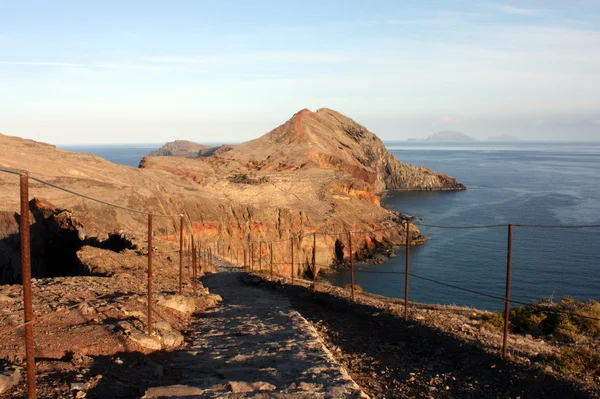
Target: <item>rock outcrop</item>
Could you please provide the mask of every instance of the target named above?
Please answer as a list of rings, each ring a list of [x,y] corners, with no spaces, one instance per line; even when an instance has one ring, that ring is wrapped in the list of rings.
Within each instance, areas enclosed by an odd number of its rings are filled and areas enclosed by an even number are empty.
[[[225,144],[218,146],[208,146],[184,140],[177,140],[165,144],[157,150],[151,152],[147,155],[148,157],[161,156],[173,156],[189,158],[193,159],[199,157],[205,157],[226,152],[235,147],[233,145]]]
[[[198,157],[201,152],[212,148],[212,147],[200,144],[185,140],[175,140],[175,141],[166,143],[161,147],[157,150],[151,152],[146,156],[174,156],[190,158],[194,158]]]
[[[369,185],[368,190],[374,193],[385,190],[461,190],[467,188],[447,175],[434,172],[424,166],[418,167],[401,162],[386,149],[382,141],[374,134],[348,117],[330,109],[323,108],[313,112],[306,109],[297,113],[287,122],[260,138],[242,144],[221,156],[222,159],[244,162],[247,169],[259,171],[279,171],[315,168],[323,168],[341,170],[361,182]]]
[[[317,263],[331,264],[349,259],[348,231],[380,231],[353,235],[353,256],[367,256],[374,251],[400,244],[405,240],[403,217],[379,206],[379,192],[386,189],[439,190],[465,189],[455,179],[422,167],[416,167],[399,162],[375,135],[349,118],[329,109],[314,111],[302,110],[281,126],[260,138],[232,148],[222,147],[209,156],[192,159],[173,156],[145,157],[138,169],[114,164],[93,155],[67,152],[46,144],[0,135],[0,166],[13,169],[26,169],[34,176],[77,192],[127,207],[172,215],[185,214],[184,237],[193,232],[202,245],[219,243],[221,254],[242,259],[243,251],[249,251],[251,241],[281,241],[274,249],[274,262],[281,273],[290,273],[290,238],[295,237],[296,272],[302,274],[312,258],[312,233],[328,233],[317,237]],[[74,260],[80,245],[104,243],[113,249],[111,242],[126,244],[122,249],[145,245],[147,220],[144,216],[83,199],[36,182],[31,190],[35,196],[74,216],[79,226],[71,230],[80,241],[67,252]],[[17,232],[18,202],[18,180],[17,176],[0,173],[0,224],[0,244]],[[154,236],[176,243],[179,236],[179,216],[154,218]],[[269,255],[268,248],[255,248],[254,258],[266,264]],[[414,241],[422,239],[416,227],[410,231]],[[57,242],[51,234],[44,242]]]

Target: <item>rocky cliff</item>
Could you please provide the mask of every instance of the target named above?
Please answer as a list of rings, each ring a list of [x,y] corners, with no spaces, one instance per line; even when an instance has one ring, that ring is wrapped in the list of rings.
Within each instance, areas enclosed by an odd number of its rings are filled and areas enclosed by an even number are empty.
[[[221,159],[242,162],[247,169],[258,171],[277,171],[316,168],[323,168],[339,170],[370,186],[371,191],[375,193],[385,190],[462,190],[466,187],[445,174],[434,172],[424,166],[418,167],[401,162],[386,149],[382,141],[374,134],[348,117],[330,109],[323,108],[313,112],[306,109],[297,113],[288,121],[260,138],[242,144],[222,155]]]
[[[211,156],[192,159],[173,156],[146,157],[138,169],[114,164],[95,156],[62,151],[46,144],[0,135],[0,166],[13,169],[27,169],[33,175],[74,191],[127,207],[160,213],[185,215],[184,235],[191,233],[205,245],[219,243],[220,250],[226,254],[241,256],[250,249],[250,243],[260,241],[283,241],[274,247],[274,258],[280,273],[290,274],[291,237],[295,238],[295,262],[302,265],[295,270],[301,275],[312,257],[312,233],[327,233],[317,235],[317,263],[328,265],[355,257],[371,256],[374,251],[401,244],[405,239],[405,229],[401,224],[403,217],[380,206],[378,192],[385,189],[460,189],[465,188],[448,176],[401,163],[390,154],[376,136],[351,120],[334,111],[323,109],[316,112],[301,111],[281,126],[262,137]],[[49,219],[33,219],[42,226],[50,224],[52,229],[42,229],[48,243],[60,236],[71,239],[65,245],[71,251],[87,243],[104,243],[112,237],[125,237],[130,244],[142,247],[145,243],[147,221],[145,217],[74,196],[33,181],[30,194],[53,210]],[[18,176],[0,173],[0,207],[5,223],[0,220],[0,241],[13,250],[18,208]],[[179,234],[179,218],[161,217],[154,220],[156,238],[175,244]],[[266,263],[270,255],[266,246],[255,249],[255,259]],[[70,218],[65,228],[56,228],[55,211]],[[349,252],[348,231],[369,231],[384,228],[390,229],[352,235],[353,253]],[[54,273],[47,265],[40,265],[35,270],[46,270],[45,276]],[[14,263],[4,275],[16,277]],[[411,232],[414,240],[422,237],[415,227]],[[78,264],[65,265],[64,270],[77,270]],[[35,259],[46,259],[42,250]]]

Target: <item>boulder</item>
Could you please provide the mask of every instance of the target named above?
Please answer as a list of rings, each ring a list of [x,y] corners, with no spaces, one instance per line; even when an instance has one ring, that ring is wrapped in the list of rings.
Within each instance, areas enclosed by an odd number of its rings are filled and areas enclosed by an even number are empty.
[[[196,299],[196,304],[198,308],[202,309],[206,309],[215,307],[221,303],[222,302],[222,298],[220,295],[216,294],[207,294],[209,295],[204,295]]]
[[[21,375],[18,369],[8,370],[0,373],[0,394],[3,394],[7,392],[12,388],[19,383]]]
[[[253,382],[252,383],[241,381],[229,381],[227,384],[227,389],[234,393],[245,393],[259,391],[271,391],[276,389],[276,387],[269,383],[261,381]]]
[[[176,331],[171,331],[161,334],[161,339],[162,347],[165,348],[169,348],[178,346],[182,344],[184,340],[184,338],[182,334]]]
[[[138,330],[133,330],[129,336],[129,339],[133,342],[144,348],[152,350],[158,350],[162,349],[161,341],[160,337],[154,336],[150,336]]]
[[[204,390],[199,388],[183,385],[172,385],[170,386],[154,387],[147,389],[142,399],[150,399],[184,397],[198,397],[204,393]]]
[[[180,295],[172,295],[167,297],[159,296],[157,302],[160,305],[172,309],[176,310],[183,313],[191,313],[196,310],[196,306],[195,302],[193,298]]]

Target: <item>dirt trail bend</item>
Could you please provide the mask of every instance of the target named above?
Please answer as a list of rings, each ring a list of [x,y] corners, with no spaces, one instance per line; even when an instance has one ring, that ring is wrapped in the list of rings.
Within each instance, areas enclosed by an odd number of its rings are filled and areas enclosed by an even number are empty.
[[[221,295],[223,299],[222,305],[202,314],[197,322],[190,349],[173,363],[180,376],[177,386],[149,388],[145,398],[190,396],[214,398],[368,398],[335,360],[326,348],[311,324],[292,308],[288,299],[276,291],[264,290],[242,282],[243,274],[239,268],[217,264],[217,273],[204,279],[203,283],[213,293]]]

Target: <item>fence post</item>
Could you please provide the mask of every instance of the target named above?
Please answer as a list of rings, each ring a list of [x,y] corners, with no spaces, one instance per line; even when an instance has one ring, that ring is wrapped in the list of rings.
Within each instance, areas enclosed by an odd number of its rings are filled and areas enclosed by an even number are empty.
[[[355,299],[355,285],[354,264],[354,259],[352,245],[352,232],[349,232],[348,235],[349,243],[350,257],[351,279],[351,298],[353,302]]]
[[[270,269],[271,281],[273,281],[273,253],[272,242],[270,242]]]
[[[262,271],[262,241],[260,241],[259,244],[259,271]]]
[[[294,285],[294,274],[295,276],[294,269],[294,238],[292,235],[291,242],[291,284]]]
[[[312,258],[313,276],[313,292],[316,292],[317,277],[316,260],[316,232],[314,232],[313,235],[313,254]]]
[[[198,250],[197,248],[198,254],[198,274],[201,273],[203,265],[203,254],[202,241],[200,238],[198,241]]]
[[[181,296],[183,287],[182,283],[183,275],[183,214],[180,218],[180,246],[179,273],[179,293]]]
[[[197,255],[196,250],[195,239],[193,235],[192,236],[192,274],[193,282],[192,280],[193,291],[194,295],[196,295],[197,285]]]
[[[503,346],[502,355],[505,360],[507,357],[507,341],[509,333],[510,298],[511,283],[512,263],[512,239],[513,225],[509,223],[508,227],[507,250],[507,264],[506,287],[504,317],[504,323]]]
[[[147,258],[148,266],[148,275],[147,290],[148,312],[147,316],[148,322],[148,335],[152,335],[152,289],[153,271],[152,267],[153,249],[153,225],[152,214],[148,214],[148,260]]]
[[[250,270],[253,271],[254,259],[254,244],[252,241],[250,251],[249,257],[250,255]]]
[[[410,222],[407,221],[406,228],[406,240],[405,263],[405,298],[404,302],[405,308],[405,312],[404,316],[405,320],[408,320],[408,307],[409,285],[409,274],[410,252]]]
[[[24,310],[25,332],[27,387],[28,399],[36,399],[35,362],[33,327],[32,289],[31,280],[30,235],[29,200],[28,171],[21,171],[20,176],[20,205],[21,209],[20,222],[21,254],[22,277]]]
[[[244,247],[243,252],[243,266],[245,270],[247,267],[247,251]]]

